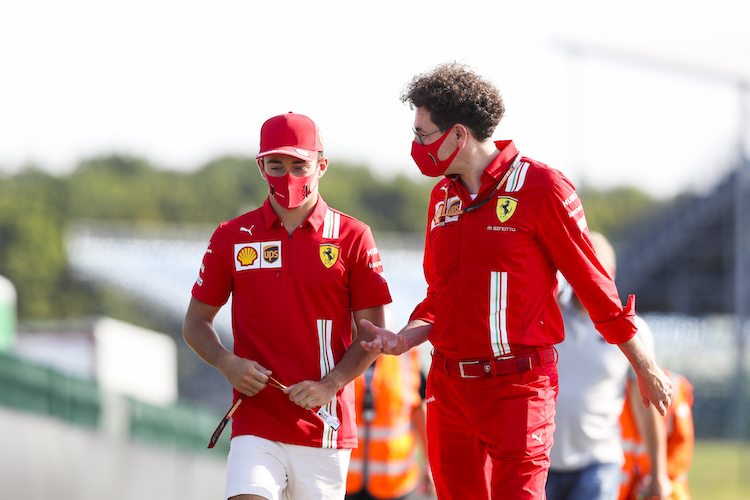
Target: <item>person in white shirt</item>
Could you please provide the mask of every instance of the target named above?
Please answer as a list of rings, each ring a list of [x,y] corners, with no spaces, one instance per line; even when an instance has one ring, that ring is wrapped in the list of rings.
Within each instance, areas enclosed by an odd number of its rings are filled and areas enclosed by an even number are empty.
[[[565,327],[565,340],[556,346],[558,353],[559,394],[557,398],[554,440],[550,456],[551,463],[546,486],[547,500],[613,500],[618,497],[620,486],[620,472],[624,460],[620,424],[620,416],[624,405],[626,377],[635,379],[634,371],[617,346],[607,343],[595,328],[586,311],[562,277],[558,297]],[[646,440],[652,460],[658,472],[649,488],[652,493],[649,497],[667,498],[671,489],[666,470],[666,433],[662,419],[653,406],[647,409],[640,405],[640,393],[630,397],[631,408]],[[613,247],[602,234],[591,232],[590,238],[599,259],[613,278],[616,270],[616,257]],[[644,320],[636,315],[637,336],[653,357],[654,351],[653,334]],[[629,384],[637,390],[637,383]]]

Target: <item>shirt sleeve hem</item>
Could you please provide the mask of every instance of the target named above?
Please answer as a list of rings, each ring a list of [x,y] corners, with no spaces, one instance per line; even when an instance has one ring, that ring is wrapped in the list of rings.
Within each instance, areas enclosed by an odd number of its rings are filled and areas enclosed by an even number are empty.
[[[420,305],[415,308],[415,309],[409,317],[409,321],[420,320],[424,321],[428,323],[434,324],[435,317],[434,313],[430,312]]]
[[[609,344],[619,344],[629,340],[637,333],[637,328],[635,325],[635,296],[630,294],[626,305],[620,315],[613,319],[602,322],[595,322],[595,327]]]

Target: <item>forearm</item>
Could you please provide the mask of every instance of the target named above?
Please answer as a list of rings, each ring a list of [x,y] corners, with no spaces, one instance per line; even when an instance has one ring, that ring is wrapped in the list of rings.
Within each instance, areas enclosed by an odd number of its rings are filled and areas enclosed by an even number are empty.
[[[667,438],[665,421],[653,407],[645,409],[637,403],[639,395],[637,385],[631,382],[629,390],[630,411],[634,418],[636,426],[649,455],[651,466],[650,472],[652,479],[649,490],[654,494],[666,497],[671,489],[671,484],[668,476],[667,465]]]
[[[373,333],[364,328],[360,327],[360,321],[364,319],[381,328],[385,323],[385,310],[383,306],[354,311],[354,323],[356,327],[356,337],[341,359],[331,371],[323,377],[322,381],[329,385],[333,391],[337,392],[364,372],[378,357],[378,353],[367,351],[362,347],[361,342],[371,342],[374,338]]]
[[[655,477],[668,477],[667,472],[667,455],[666,451],[667,445],[666,431],[663,419],[653,407],[646,409],[640,408],[643,420],[641,432],[646,442],[652,465],[652,475]]]
[[[358,341],[367,351],[391,355],[400,355],[419,345],[428,339],[432,324],[422,320],[413,320],[408,324],[397,334],[373,324],[368,321],[363,321],[362,325],[369,333],[373,335],[373,341],[368,341],[364,340]]]
[[[405,338],[408,349],[416,347],[428,340],[430,330],[431,330],[433,324],[420,320],[412,320],[397,334]]]
[[[656,368],[656,363],[641,342],[637,335],[625,342],[618,344],[618,346],[630,362],[638,376],[652,371]]]
[[[376,359],[380,352],[363,348],[362,343],[369,344],[376,339],[376,335],[369,329],[361,327],[360,321],[364,319],[381,329],[385,323],[385,314],[384,307],[355,311],[355,323],[358,327],[358,335],[336,367],[324,377],[324,381],[337,391],[363,373],[368,366]],[[432,324],[419,320],[412,320],[398,334],[406,343],[406,348],[400,352],[404,352],[419,345],[427,340]]]
[[[204,320],[196,319],[187,319],[183,325],[183,337],[186,342],[197,355],[207,363],[214,367],[226,376],[226,369],[224,368],[234,354],[224,347],[212,323]]]
[[[321,381],[330,387],[332,392],[336,393],[364,372],[375,360],[379,354],[366,351],[358,342],[354,342],[347,350],[342,358],[331,371],[324,376]]]

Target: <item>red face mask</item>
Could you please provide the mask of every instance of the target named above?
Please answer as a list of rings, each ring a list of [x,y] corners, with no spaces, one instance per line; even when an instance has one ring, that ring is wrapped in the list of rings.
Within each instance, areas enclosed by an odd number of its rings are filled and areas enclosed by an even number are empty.
[[[283,208],[290,209],[297,208],[302,204],[312,191],[313,187],[313,183],[316,178],[317,168],[314,174],[306,177],[294,177],[289,174],[279,177],[266,176],[268,182],[270,187],[270,193]]]
[[[442,161],[437,158],[439,149],[451,131],[453,127],[447,131],[438,140],[428,145],[422,145],[415,141],[412,145],[411,155],[421,172],[425,175],[431,177],[437,177],[443,175],[446,170],[458,153],[460,148],[458,146],[450,157]]]

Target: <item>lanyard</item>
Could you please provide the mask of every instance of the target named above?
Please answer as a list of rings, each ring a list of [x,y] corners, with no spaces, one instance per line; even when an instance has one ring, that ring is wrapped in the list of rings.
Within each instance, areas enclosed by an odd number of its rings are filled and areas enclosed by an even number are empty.
[[[448,187],[446,187],[445,195],[442,212],[434,217],[434,222],[441,226],[445,226],[445,220],[447,217],[458,216],[472,211],[477,209],[489,201],[499,189],[503,186],[510,175],[516,168],[520,160],[521,156],[519,151],[514,158],[510,166],[501,179],[495,186],[491,193],[483,200],[477,204],[471,205],[464,210],[458,209],[448,214]]]
[[[222,420],[214,432],[209,443],[208,448],[214,447],[220,435],[230,419],[246,397],[246,394],[241,394]],[[340,423],[338,419],[330,414],[325,408],[319,407],[317,410],[311,407],[310,411],[320,418],[323,422],[331,427],[334,431],[339,429]],[[269,380],[268,385],[283,391],[288,387],[269,375]]]
[[[369,469],[370,455],[369,451],[370,445],[370,430],[372,423],[375,418],[374,397],[372,390],[372,381],[377,360],[368,367],[364,373],[365,388],[365,392],[363,400],[363,411],[362,413],[364,425],[364,435],[362,444],[363,452],[363,467],[362,471],[363,479],[363,490],[366,490],[369,479]]]

